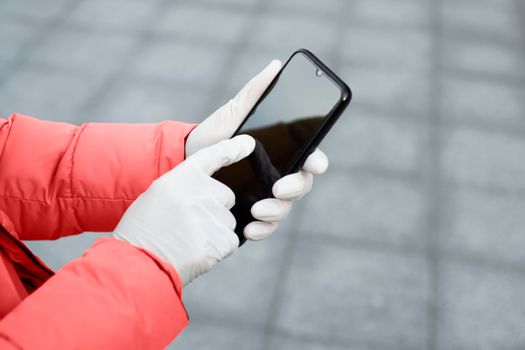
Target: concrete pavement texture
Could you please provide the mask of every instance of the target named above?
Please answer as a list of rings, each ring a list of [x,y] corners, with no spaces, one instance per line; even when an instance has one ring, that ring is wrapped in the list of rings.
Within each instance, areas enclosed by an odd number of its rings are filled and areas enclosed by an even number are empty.
[[[354,93],[353,102],[322,146],[332,163],[327,174],[316,178],[312,193],[295,206],[289,218],[270,240],[247,245],[185,289],[185,302],[192,322],[169,349],[525,349],[525,0],[347,0],[311,1],[287,0],[46,0],[1,0],[0,9],[0,116],[20,112],[46,119],[79,123],[95,121],[122,122],[152,122],[166,119],[199,122],[227,100],[274,57],[284,60],[300,46],[312,50],[350,85]],[[77,237],[28,243],[54,269],[81,255],[100,234],[88,233]]]

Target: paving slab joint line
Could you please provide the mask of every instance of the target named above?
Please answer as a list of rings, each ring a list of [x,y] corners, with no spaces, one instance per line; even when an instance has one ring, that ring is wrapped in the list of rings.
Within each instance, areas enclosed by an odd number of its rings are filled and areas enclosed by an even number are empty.
[[[525,4],[523,1],[519,0],[515,0],[514,4],[516,7],[516,12],[518,16],[522,19],[525,18]],[[519,26],[521,34],[521,38],[525,38],[525,23],[524,19],[519,21]],[[525,45],[523,41],[522,40],[520,47],[521,47],[521,51],[525,57]]]
[[[429,60],[432,64],[429,73],[429,90],[430,98],[428,128],[428,137],[427,152],[423,152],[427,158],[426,191],[428,200],[426,225],[427,251],[427,260],[429,279],[429,292],[427,304],[427,350],[435,350],[438,346],[439,300],[440,271],[439,266],[439,227],[442,214],[443,186],[441,178],[441,127],[441,112],[440,108],[441,98],[441,80],[440,80],[442,49],[441,45],[442,35],[441,23],[442,19],[441,12],[442,7],[441,0],[432,0],[428,9],[431,22],[431,47]]]
[[[148,40],[149,25],[145,24],[135,33],[139,40],[129,49],[128,54],[123,56],[127,58],[119,65],[119,67],[110,74],[79,109],[82,115],[91,115],[96,107],[111,88],[126,76],[126,72],[136,55],[134,53],[142,49]],[[162,15],[167,7],[177,2],[177,0],[164,0],[158,4],[156,10],[151,17],[152,19],[157,18]]]

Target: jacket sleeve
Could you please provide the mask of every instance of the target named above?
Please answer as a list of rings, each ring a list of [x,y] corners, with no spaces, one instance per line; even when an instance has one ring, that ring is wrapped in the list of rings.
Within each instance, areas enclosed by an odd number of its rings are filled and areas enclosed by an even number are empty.
[[[21,239],[53,239],[86,231],[112,231],[131,202],[150,185],[152,181],[184,160],[185,139],[195,125],[172,121],[154,124],[88,123],[78,126],[66,123],[45,121],[15,113],[8,119],[0,119],[0,207],[12,220]]]
[[[170,265],[148,252],[124,242],[109,238],[101,238],[80,258],[68,264],[58,272],[0,321],[0,349],[164,349],[182,330],[189,323],[182,301],[182,287],[178,275]]]

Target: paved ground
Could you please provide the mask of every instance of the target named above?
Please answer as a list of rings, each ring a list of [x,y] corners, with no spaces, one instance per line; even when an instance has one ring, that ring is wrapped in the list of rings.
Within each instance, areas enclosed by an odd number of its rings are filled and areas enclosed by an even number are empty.
[[[354,102],[324,147],[333,163],[329,173],[317,180],[312,194],[298,206],[279,233],[267,242],[249,245],[204,278],[200,278],[184,290],[192,324],[171,347],[180,349],[525,349],[525,2],[521,0],[332,0],[326,1],[275,0],[181,1],[149,0],[57,0],[49,1],[3,0],[0,5],[0,115],[18,111],[46,118],[79,123],[89,121],[154,121],[168,118],[200,121],[228,98],[273,57],[284,59],[297,47],[309,47],[339,73],[354,89]],[[51,265],[57,267],[81,253],[96,236],[90,233],[79,238],[32,244]]]

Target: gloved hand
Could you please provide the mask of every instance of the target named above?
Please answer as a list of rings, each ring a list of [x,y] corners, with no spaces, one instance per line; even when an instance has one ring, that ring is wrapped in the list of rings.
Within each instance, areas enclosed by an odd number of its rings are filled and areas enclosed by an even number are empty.
[[[254,240],[264,239],[277,229],[279,223],[288,215],[292,205],[292,201],[299,199],[311,190],[314,175],[324,173],[328,166],[328,160],[325,154],[317,149],[306,160],[302,170],[297,173],[286,176],[276,182],[272,189],[274,197],[262,200],[254,204],[251,209],[252,216],[258,220],[247,225],[244,230],[244,234],[247,239]],[[234,98],[220,108],[196,127],[188,136],[185,148],[186,155],[190,156],[202,148],[231,137],[280,70],[282,65],[280,61],[274,60],[261,72],[249,81]]]
[[[233,253],[240,243],[234,231],[236,222],[230,211],[235,202],[234,193],[226,186],[210,176],[222,167],[232,164],[248,156],[255,147],[255,140],[249,135],[241,135],[232,139],[226,140],[204,148],[193,154],[176,167],[159,178],[128,208],[113,233],[114,237],[150,251],[172,264],[185,285],[198,276],[208,271],[219,261]]]

